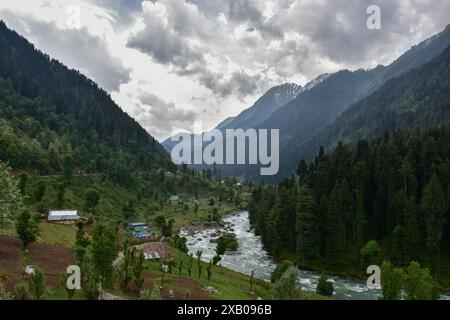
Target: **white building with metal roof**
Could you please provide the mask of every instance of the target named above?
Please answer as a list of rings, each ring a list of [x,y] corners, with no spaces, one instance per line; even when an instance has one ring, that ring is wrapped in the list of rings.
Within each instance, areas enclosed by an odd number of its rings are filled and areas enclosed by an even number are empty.
[[[80,219],[80,215],[79,217],[77,210],[53,210],[49,212],[47,219],[50,222],[68,223],[75,222]]]

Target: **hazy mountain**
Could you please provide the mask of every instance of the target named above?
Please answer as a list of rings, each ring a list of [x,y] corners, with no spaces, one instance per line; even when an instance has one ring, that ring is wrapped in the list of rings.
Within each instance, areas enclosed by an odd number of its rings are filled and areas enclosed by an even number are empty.
[[[424,65],[389,81],[371,95],[352,106],[336,119],[334,123],[322,131],[302,147],[304,154],[313,155],[321,144],[328,149],[336,145],[339,140],[350,145],[361,139],[369,140],[400,129],[412,127],[425,127],[443,124],[450,120],[450,45],[443,53]]]
[[[311,149],[309,154],[305,154],[306,149],[302,146],[335,121],[349,107],[373,93],[391,79],[420,66],[426,63],[443,52],[450,43],[450,27],[447,27],[444,31],[411,48],[388,66],[379,66],[370,70],[362,69],[354,71],[344,70],[331,74],[323,74],[303,87],[287,84],[271,89],[251,107],[234,118],[228,119],[218,126],[222,130],[229,128],[235,128],[280,129],[280,173],[272,179],[274,180],[291,173],[295,168],[299,159],[303,157],[311,158],[316,150]],[[252,178],[259,178],[259,166],[241,165],[226,165],[219,168],[221,174]],[[285,99],[279,98],[279,90],[286,94]],[[165,142],[163,145],[170,150],[170,145]],[[272,178],[263,177],[267,180]],[[283,106],[279,105],[286,102]]]
[[[244,129],[253,128],[264,122],[266,120],[270,118],[272,114],[285,104],[294,99],[302,92],[302,86],[290,83],[277,86],[272,88],[256,101],[254,105],[241,113],[230,122],[224,126],[222,124],[221,128],[239,128]]]
[[[450,25],[443,32],[413,47],[389,66],[379,66],[373,70],[341,71],[331,75],[314,87],[299,94],[297,98],[291,101],[272,114],[273,115],[258,127],[263,128],[280,128],[280,150],[281,164],[280,175],[289,174],[295,168],[296,160],[301,157],[311,157],[311,154],[302,154],[301,145],[312,138],[319,132],[332,123],[338,116],[352,105],[366,97],[378,89],[387,81],[427,62],[443,52],[450,43]],[[241,171],[236,175],[243,175]]]
[[[226,119],[214,128],[223,131],[227,129],[241,128],[244,129],[253,128],[269,118],[275,111],[296,97],[302,91],[302,87],[298,85],[290,83],[287,83],[270,89],[249,108],[245,110],[235,117],[230,117]],[[161,144],[170,152],[176,143],[169,138]]]

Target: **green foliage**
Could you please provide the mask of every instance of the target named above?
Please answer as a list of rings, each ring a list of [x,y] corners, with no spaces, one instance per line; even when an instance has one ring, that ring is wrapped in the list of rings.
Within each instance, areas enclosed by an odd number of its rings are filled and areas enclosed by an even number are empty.
[[[178,236],[180,235],[175,235],[173,240],[175,248],[179,250],[184,253],[188,253],[187,241],[186,237]]]
[[[68,301],[72,300],[74,295],[75,295],[76,289],[69,289],[69,287],[67,285],[67,281],[70,275],[68,273],[64,272],[61,272],[59,278],[60,276],[60,281],[61,285],[64,289],[66,293]]]
[[[304,185],[299,188],[297,205],[297,221],[296,230],[298,234],[297,241],[297,251],[302,261],[309,260],[316,256],[317,248],[317,235],[315,211],[315,202],[312,193],[306,185]]]
[[[36,241],[38,232],[38,224],[34,218],[30,214],[28,211],[23,211],[18,217],[16,225],[16,231],[23,244],[23,250],[30,244]]]
[[[212,272],[213,261],[211,260],[208,265],[207,268],[207,278],[209,282],[211,280]]]
[[[134,253],[132,248],[131,248],[129,244],[129,240],[126,238],[124,241],[122,246],[123,258],[119,267],[119,274],[122,284],[123,288],[127,288],[128,284],[132,279],[132,274],[131,265],[134,257],[133,256]]]
[[[279,263],[271,275],[271,282],[274,283],[280,279],[281,279],[282,275],[290,268],[295,266],[294,265],[291,261],[287,260],[283,260],[280,264]]]
[[[437,175],[434,173],[429,183],[424,190],[421,206],[422,211],[425,216],[426,230],[426,237],[425,242],[428,250],[435,263],[439,262],[441,242],[443,237],[443,229],[445,221],[445,215],[447,211],[447,200],[441,184]]]
[[[85,202],[84,209],[91,213],[98,204],[100,200],[101,195],[96,191],[94,190],[89,190],[85,195]]]
[[[189,258],[187,264],[187,266],[188,276],[191,277],[192,271],[192,270],[194,259],[191,254],[189,254]]]
[[[15,299],[20,300],[31,300],[32,298],[31,294],[29,290],[29,286],[27,282],[20,282],[22,283],[17,283],[14,288],[14,295]]]
[[[376,259],[380,252],[380,248],[376,240],[371,240],[367,242],[367,244],[360,250],[361,261],[364,269],[368,266],[373,264],[375,259]]]
[[[26,191],[28,183],[28,175],[25,173],[21,173],[19,177],[19,184],[18,186],[22,195],[24,196],[26,195]]]
[[[298,276],[298,270],[294,267],[289,267],[283,274],[280,279],[275,282],[272,288],[272,296],[274,300],[302,300],[302,291],[300,287]]]
[[[328,281],[327,277],[323,274],[320,275],[319,281],[317,285],[316,292],[317,293],[321,295],[331,297],[333,294],[334,290],[334,286],[332,282]]]
[[[36,202],[40,202],[43,198],[46,192],[46,186],[45,181],[41,180],[40,180],[36,186],[33,192],[34,199]]]
[[[440,295],[437,284],[431,275],[428,268],[421,268],[419,263],[412,261],[408,267],[404,270],[400,268],[394,268],[389,261],[385,261],[382,266],[381,271],[381,278],[383,294],[381,299],[388,300],[398,300],[402,299],[411,300],[433,300],[438,299]]]
[[[400,225],[399,225],[397,226],[396,226],[393,232],[393,247],[394,257],[398,259],[404,257],[405,244],[404,235],[404,227]]]
[[[43,272],[41,271],[37,268],[36,267],[33,274],[29,275],[28,282],[29,288],[31,295],[34,300],[40,300],[45,298],[45,295],[47,291],[47,286],[45,278]]]
[[[19,182],[13,177],[11,173],[11,169],[4,163],[0,161],[0,227],[4,227],[11,222],[13,210],[17,209],[21,207],[23,203],[23,195],[19,188]]]
[[[58,208],[62,208],[64,207],[65,199],[66,188],[65,183],[60,183],[57,188],[57,195],[56,204]]]
[[[135,205],[133,200],[129,200],[127,204],[122,207],[122,212],[123,216],[125,219],[129,219],[135,215],[136,213]]]
[[[414,260],[428,265],[436,272],[445,265],[449,253],[443,250],[449,246],[450,235],[443,223],[450,218],[447,196],[444,191],[449,188],[450,170],[450,124],[435,128],[403,130],[370,142],[362,140],[350,151],[341,143],[328,155],[322,147],[315,159],[306,168],[302,163],[302,184],[295,189],[295,179],[287,178],[276,186],[262,186],[254,189],[248,206],[250,222],[256,233],[261,236],[264,247],[277,259],[287,252],[295,252],[300,258],[299,262],[308,267],[316,268],[319,264],[340,272],[348,272],[348,266],[358,264],[358,253],[368,240],[375,240],[379,245],[379,258],[404,263]],[[367,265],[371,259],[364,261],[366,254],[362,250],[360,263]],[[292,216],[292,205],[300,211]],[[441,252],[445,252],[445,259],[440,259]]]
[[[200,280],[202,273],[202,268],[203,268],[201,263],[201,259],[203,252],[200,250],[199,249],[196,253],[197,262],[198,270],[198,277]]]
[[[143,252],[139,252],[137,255],[134,251],[133,254],[133,263],[132,267],[133,273],[133,280],[136,285],[139,289],[140,291],[142,288],[144,283],[144,279],[142,275],[144,268],[145,257]]]
[[[226,251],[230,250],[231,251],[236,251],[238,247],[238,242],[235,235],[231,233],[225,233],[220,236],[217,240],[216,249],[216,255],[219,256],[224,255]]]
[[[172,236],[173,226],[175,220],[172,218],[167,221],[165,217],[161,215],[157,217],[156,217],[154,221],[156,225],[160,228],[160,231],[163,236],[168,237]]]
[[[82,292],[84,296],[87,300],[98,300],[100,294],[99,285],[100,283],[97,276],[91,273],[87,277],[82,287]]]
[[[112,273],[113,269],[112,264],[116,257],[118,252],[117,239],[117,232],[103,225],[98,224],[94,226],[92,233],[92,260],[95,272],[99,276],[101,281],[107,285],[111,283],[112,277]]]
[[[71,184],[75,169],[79,169],[85,172],[101,172],[106,174],[117,183],[128,187],[133,185],[135,178],[134,173],[143,168],[150,171],[157,168],[168,168],[173,166],[161,145],[152,137],[133,119],[120,109],[106,92],[89,79],[74,70],[70,70],[56,60],[52,60],[15,32],[9,30],[2,21],[0,28],[0,97],[0,160],[8,159],[15,169],[30,169],[40,174],[57,173],[64,172],[64,179],[67,184]]]
[[[0,300],[12,300],[12,296],[9,292],[8,293],[4,287],[2,282],[0,282]]]
[[[404,288],[406,296],[405,299],[408,300],[433,300],[439,298],[439,293],[437,284],[431,275],[428,268],[421,268],[419,263],[415,262],[411,262],[409,266],[406,268],[403,281],[404,281]]]
[[[389,261],[385,261],[381,268],[381,275],[382,295],[381,299],[386,300],[400,300],[402,296],[401,291],[403,286],[404,274],[402,269],[398,268],[394,268]]]
[[[77,230],[75,246],[74,253],[76,262],[79,266],[83,266],[85,262],[86,258],[87,251],[90,244],[90,240],[89,239],[85,234],[84,230],[83,229],[84,226],[81,222],[78,226],[78,230]]]

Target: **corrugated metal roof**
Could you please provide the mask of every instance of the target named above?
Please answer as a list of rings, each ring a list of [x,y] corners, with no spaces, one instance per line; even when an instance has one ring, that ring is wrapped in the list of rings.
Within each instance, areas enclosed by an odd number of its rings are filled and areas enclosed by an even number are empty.
[[[80,215],[79,217],[77,210],[54,210],[49,212],[48,216],[48,220],[51,221],[55,221],[72,220],[76,220],[80,219]]]

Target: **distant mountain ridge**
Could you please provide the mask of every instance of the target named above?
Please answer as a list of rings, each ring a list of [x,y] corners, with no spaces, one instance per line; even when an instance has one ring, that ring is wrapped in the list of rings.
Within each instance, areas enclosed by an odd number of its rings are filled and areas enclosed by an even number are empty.
[[[245,110],[235,117],[229,117],[214,128],[223,131],[227,129],[233,129],[237,128],[246,129],[253,128],[269,118],[272,113],[299,95],[303,90],[302,86],[292,83],[288,83],[277,86],[270,89],[249,108]],[[175,144],[170,138],[161,143],[169,153]]]
[[[354,71],[344,70],[331,74],[324,74],[311,81],[303,87],[286,84],[281,86],[286,93],[293,92],[295,94],[288,94],[286,99],[275,99],[278,86],[274,87],[264,95],[251,107],[236,117],[225,119],[217,128],[223,131],[228,128],[280,129],[280,170],[278,175],[272,178],[264,177],[266,181],[276,181],[293,172],[300,158],[312,159],[315,151],[303,147],[307,142],[312,145],[311,141],[320,132],[330,125],[344,112],[351,106],[371,95],[390,80],[425,64],[443,52],[450,44],[450,26],[447,26],[442,32],[424,41],[408,50],[388,66],[379,66],[370,70],[361,69]],[[250,165],[226,165],[218,167],[222,175],[256,179],[260,179],[258,166]],[[164,142],[166,149],[172,149]],[[280,106],[280,102],[287,102]]]
[[[450,121],[450,45],[445,51],[426,64],[389,81],[371,95],[355,104],[338,117],[334,123],[321,131],[309,141],[302,145],[302,153],[310,156],[317,152],[319,146],[323,146],[327,149],[331,149],[340,141],[347,144],[355,144],[359,139],[371,140],[387,133],[391,133],[397,130],[413,127],[430,127],[444,124]]]
[[[341,114],[351,106],[374,92],[388,81],[426,63],[443,52],[450,44],[450,25],[445,30],[413,47],[402,55],[391,64],[387,66],[380,66],[371,70],[361,70],[351,71],[345,70],[324,76],[322,80],[310,89],[302,91],[297,97],[275,111],[267,120],[260,124],[257,128],[280,129],[280,173],[272,179],[276,181],[293,172],[299,158],[311,158],[314,154],[304,154],[305,149],[300,148],[303,144],[312,139],[322,130],[333,123]],[[223,174],[256,179],[260,178],[256,166],[225,166],[221,168]]]

